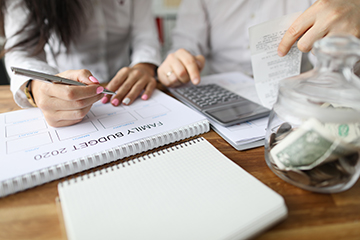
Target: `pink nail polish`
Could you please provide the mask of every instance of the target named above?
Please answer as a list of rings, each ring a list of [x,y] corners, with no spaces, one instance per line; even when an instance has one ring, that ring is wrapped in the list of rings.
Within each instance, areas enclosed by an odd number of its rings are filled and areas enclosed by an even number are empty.
[[[114,106],[118,106],[119,104],[119,100],[115,98],[115,100],[114,98],[111,102]]]
[[[96,89],[96,93],[99,94],[103,92],[104,88],[100,86]]]
[[[91,81],[94,83],[99,83],[99,82],[94,76],[90,76],[89,79]]]
[[[105,103],[109,102],[108,101],[107,97],[103,97],[101,100],[101,102],[105,104]]]
[[[144,94],[145,95],[142,95],[141,99],[143,100],[147,100],[149,98],[148,95]]]

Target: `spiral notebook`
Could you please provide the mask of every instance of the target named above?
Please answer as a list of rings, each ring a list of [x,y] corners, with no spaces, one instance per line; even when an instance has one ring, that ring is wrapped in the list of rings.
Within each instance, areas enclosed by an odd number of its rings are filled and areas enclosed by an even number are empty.
[[[41,111],[37,108],[22,110],[0,114],[0,197],[26,189],[72,174],[113,161],[120,159],[161,146],[209,131],[209,124],[206,118],[187,107],[173,98],[156,89],[151,99],[144,101],[139,99],[129,106],[114,107],[110,104],[95,103],[82,122],[68,127],[56,128],[48,126]]]
[[[231,239],[248,239],[270,227],[286,217],[287,209],[282,197],[256,179],[226,157],[202,137],[184,143],[82,176],[65,181],[58,184],[58,189],[62,214],[68,240],[85,239],[121,239],[192,240],[204,239],[208,240]]]

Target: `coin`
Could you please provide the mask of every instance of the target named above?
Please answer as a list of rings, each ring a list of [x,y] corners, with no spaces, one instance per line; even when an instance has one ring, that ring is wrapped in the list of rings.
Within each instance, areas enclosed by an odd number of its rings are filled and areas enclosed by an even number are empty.
[[[292,128],[290,124],[286,122],[283,122],[285,123],[281,124],[276,133],[280,135],[281,134],[285,133],[291,130]]]
[[[308,171],[308,175],[310,176],[312,183],[312,185],[314,185],[318,187],[324,187],[336,185],[342,183],[349,175],[346,171],[345,169],[342,169],[338,160],[318,166]]]
[[[294,170],[289,170],[285,171],[286,176],[290,179],[298,183],[305,185],[310,185],[311,181],[311,180],[307,174],[302,171],[293,169]]]
[[[276,135],[275,133],[272,133],[269,138],[269,146],[272,147],[273,147],[274,143],[275,143],[275,139]]]
[[[344,173],[345,174],[354,174],[356,171],[356,167],[355,169],[356,164],[358,161],[358,153],[350,155],[344,157],[340,157],[339,160],[338,169]]]
[[[276,133],[276,135],[275,140],[277,141],[281,141],[291,132],[292,128],[290,124],[286,122],[282,124],[281,124]]]
[[[346,162],[351,166],[354,166],[358,163],[359,159],[359,152],[355,152],[354,154],[349,155],[344,158],[346,158]]]

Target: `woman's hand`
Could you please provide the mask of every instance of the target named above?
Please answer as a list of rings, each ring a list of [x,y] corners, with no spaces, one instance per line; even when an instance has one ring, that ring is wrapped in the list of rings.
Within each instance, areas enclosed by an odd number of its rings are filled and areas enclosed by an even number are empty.
[[[54,127],[59,127],[71,125],[79,122],[83,119],[90,109],[93,103],[94,103],[102,98],[103,94],[100,93],[105,89],[98,84],[98,80],[92,76],[91,72],[87,70],[69,70],[56,75],[66,78],[87,84],[89,86],[81,86],[58,84],[53,84],[35,80],[31,82],[31,88],[34,98],[36,104],[42,111],[48,124]]]
[[[105,95],[102,100],[103,103],[106,103],[110,101],[112,105],[117,106],[121,103],[125,105],[129,105],[142,93],[141,99],[146,100],[150,98],[153,92],[156,87],[156,81],[154,77],[155,70],[156,66],[152,64],[144,63],[140,63],[131,67],[125,67],[119,70],[114,78],[110,82],[107,86],[107,90],[113,91],[117,93],[115,96]]]
[[[200,83],[200,73],[203,68],[205,64],[205,59],[202,55],[194,56],[190,53],[184,49],[180,49],[173,53],[169,54],[165,60],[158,69],[158,75],[159,81],[163,84],[168,87],[175,87],[186,83],[190,81],[195,85]]]

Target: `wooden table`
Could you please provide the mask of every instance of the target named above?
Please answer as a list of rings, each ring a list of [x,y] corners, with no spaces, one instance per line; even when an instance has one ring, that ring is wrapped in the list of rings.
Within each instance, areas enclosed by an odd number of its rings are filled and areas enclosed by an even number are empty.
[[[289,213],[288,218],[266,232],[259,235],[256,239],[337,239],[360,239],[360,180],[349,190],[336,194],[321,194],[305,191],[289,184],[277,177],[267,166],[264,159],[264,147],[238,152],[213,131],[202,135],[224,154],[252,175],[284,197]],[[57,188],[58,180],[28,190],[5,197],[0,199],[0,239],[64,239],[54,198],[58,196]],[[0,113],[19,109],[13,100],[8,86],[0,86]]]

